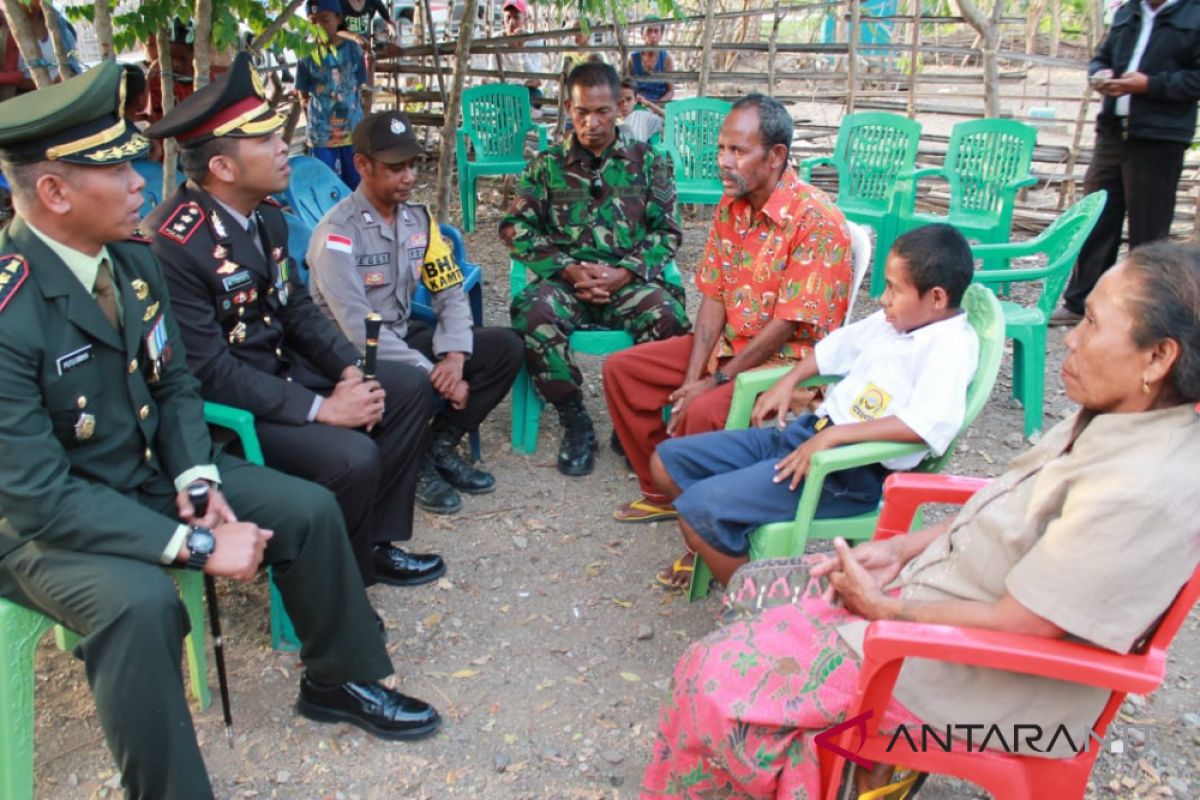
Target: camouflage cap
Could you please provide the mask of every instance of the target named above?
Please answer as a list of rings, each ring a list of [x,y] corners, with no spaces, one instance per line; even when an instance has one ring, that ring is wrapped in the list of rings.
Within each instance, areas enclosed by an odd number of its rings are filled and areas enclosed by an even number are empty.
[[[112,164],[135,159],[148,151],[149,143],[123,116],[125,83],[123,69],[114,61],[105,61],[95,68],[65,81],[0,103],[0,156],[14,163],[35,163],[43,161],[58,161],[88,165]]]

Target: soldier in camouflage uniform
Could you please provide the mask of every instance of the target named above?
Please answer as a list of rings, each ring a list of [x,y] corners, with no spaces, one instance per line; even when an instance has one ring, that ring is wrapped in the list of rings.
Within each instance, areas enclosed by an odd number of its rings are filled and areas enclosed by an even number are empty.
[[[616,124],[620,78],[609,64],[586,63],[573,69],[567,79],[568,107],[575,128],[568,141],[542,152],[524,171],[512,210],[501,224],[501,236],[512,236],[512,255],[537,276],[514,300],[511,310],[514,329],[524,337],[527,366],[537,392],[557,409],[564,433],[558,456],[558,471],[573,476],[589,474],[593,470],[595,439],[592,422],[582,402],[581,375],[567,343],[572,331],[585,327],[625,330],[639,343],[678,336],[689,331],[682,287],[665,282],[663,269],[671,262],[683,236],[675,217],[675,189],[670,161],[644,144],[620,135]]]

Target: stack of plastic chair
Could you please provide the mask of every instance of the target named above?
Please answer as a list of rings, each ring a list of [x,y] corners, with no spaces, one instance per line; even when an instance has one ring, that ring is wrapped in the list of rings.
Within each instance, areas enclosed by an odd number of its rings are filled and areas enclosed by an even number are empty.
[[[457,130],[455,142],[460,200],[464,230],[469,233],[475,229],[477,204],[475,186],[478,177],[522,173],[527,162],[525,155],[526,140],[530,132],[536,133],[539,151],[547,147],[547,128],[533,122],[528,88],[518,85],[489,84],[465,89],[462,95],[462,126]],[[475,159],[468,158],[472,151]]]

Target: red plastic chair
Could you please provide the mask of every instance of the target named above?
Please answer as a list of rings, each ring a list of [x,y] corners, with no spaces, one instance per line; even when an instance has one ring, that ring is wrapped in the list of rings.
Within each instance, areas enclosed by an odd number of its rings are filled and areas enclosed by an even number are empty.
[[[1168,609],[1148,642],[1131,654],[1119,655],[1093,646],[1047,638],[949,626],[883,621],[873,622],[867,629],[864,645],[865,655],[856,699],[845,717],[850,720],[869,709],[885,708],[905,658],[924,658],[1012,671],[1112,689],[1112,696],[1092,728],[1096,738],[1085,751],[1070,758],[1051,759],[989,751],[912,753],[908,747],[892,754],[886,751],[891,737],[879,734],[880,717],[874,714],[866,723],[867,739],[856,751],[860,729],[852,727],[833,739],[842,747],[870,761],[903,765],[924,772],[952,775],[982,787],[999,800],[1049,798],[1068,800],[1083,797],[1103,736],[1128,693],[1145,694],[1155,690],[1165,679],[1167,648],[1200,596],[1200,571],[1199,567]],[[932,474],[894,474],[887,479],[876,538],[887,538],[907,532],[917,509],[924,503],[962,504],[988,481]],[[845,759],[821,748],[820,755],[825,800],[836,800]]]

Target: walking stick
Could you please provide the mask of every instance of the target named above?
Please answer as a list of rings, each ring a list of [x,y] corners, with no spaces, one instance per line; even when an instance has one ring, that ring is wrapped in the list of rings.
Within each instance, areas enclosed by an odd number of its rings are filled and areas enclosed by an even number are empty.
[[[224,647],[220,624],[220,616],[214,578],[210,575],[204,574],[205,591],[209,614],[210,625],[214,641],[214,653],[218,675],[219,689],[222,705],[227,743],[232,750],[234,743],[230,700],[224,653]],[[188,497],[192,504],[195,518],[202,518],[206,515],[209,498],[209,485],[203,482],[196,482],[188,486]]]

